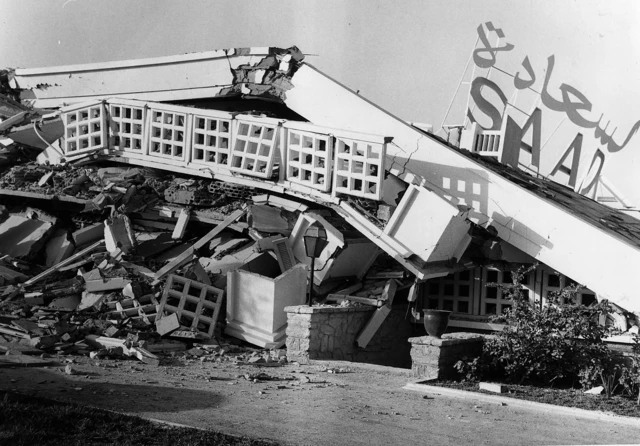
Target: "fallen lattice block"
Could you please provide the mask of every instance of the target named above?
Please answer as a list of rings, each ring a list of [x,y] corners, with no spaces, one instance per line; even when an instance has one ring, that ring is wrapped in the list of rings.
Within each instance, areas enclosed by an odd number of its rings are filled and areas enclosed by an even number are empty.
[[[207,334],[210,338],[213,334],[224,294],[223,290],[195,281],[171,274],[166,283],[158,311],[159,318],[163,313],[176,314],[180,321],[191,321],[191,328]]]

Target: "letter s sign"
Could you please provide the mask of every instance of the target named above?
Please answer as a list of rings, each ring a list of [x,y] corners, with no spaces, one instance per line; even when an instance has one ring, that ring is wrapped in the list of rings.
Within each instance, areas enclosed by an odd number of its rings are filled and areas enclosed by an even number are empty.
[[[499,130],[502,122],[502,111],[497,109],[492,103],[482,96],[482,87],[487,87],[496,93],[502,102],[502,108],[503,110],[507,103],[507,98],[501,90],[495,83],[484,77],[478,77],[473,80],[470,92],[470,95],[480,111],[490,118],[492,122],[491,128],[486,128],[483,130]],[[477,122],[470,109],[467,112],[467,116],[472,123]]]

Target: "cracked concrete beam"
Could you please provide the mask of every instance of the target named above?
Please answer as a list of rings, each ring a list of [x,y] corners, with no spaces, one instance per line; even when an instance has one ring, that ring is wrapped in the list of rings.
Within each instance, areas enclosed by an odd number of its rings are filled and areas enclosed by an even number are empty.
[[[122,61],[41,68],[16,69],[13,78],[6,83],[13,89],[20,92],[22,102],[35,107],[50,108],[92,100],[116,96],[124,98],[159,101],[196,99],[214,97],[218,95],[226,88],[233,87],[234,77],[229,66],[252,65],[273,53],[274,49],[262,47],[212,51],[171,56]]]

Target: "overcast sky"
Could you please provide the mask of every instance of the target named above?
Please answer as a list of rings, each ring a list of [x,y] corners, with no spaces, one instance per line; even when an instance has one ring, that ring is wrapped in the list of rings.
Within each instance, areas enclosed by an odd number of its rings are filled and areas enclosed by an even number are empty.
[[[550,54],[556,57],[550,89],[559,98],[557,87],[564,82],[580,91],[593,105],[593,121],[603,114],[605,122],[611,122],[608,132],[617,127],[615,139],[623,141],[634,123],[640,120],[640,1],[581,0],[465,0],[368,0],[346,1],[324,0],[231,1],[99,0],[0,0],[0,66],[26,68],[150,57],[241,46],[297,46],[308,55],[306,60],[362,95],[403,119],[434,124],[437,130],[452,99],[478,37],[477,26],[490,21],[505,34],[504,41],[515,46],[511,51],[498,54],[496,66],[513,74],[522,70],[523,57],[528,56],[537,78],[534,88],[540,90]],[[640,164],[640,134],[618,153],[606,153],[605,175],[640,207],[640,189],[635,182]],[[543,108],[543,141],[550,140],[543,149],[542,174],[549,171],[580,129],[565,118],[565,114]],[[493,71],[490,77],[526,112],[537,98],[523,93],[514,98],[513,79]],[[599,145],[591,130],[584,130],[582,174]],[[446,123],[460,124],[464,117],[465,88],[464,84]]]

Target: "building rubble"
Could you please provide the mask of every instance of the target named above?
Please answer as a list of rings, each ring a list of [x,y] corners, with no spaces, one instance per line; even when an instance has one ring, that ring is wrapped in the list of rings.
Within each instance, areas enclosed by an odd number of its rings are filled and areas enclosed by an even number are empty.
[[[294,276],[295,294],[279,306],[306,304],[307,268],[295,259],[301,226],[315,218],[331,225],[342,240],[327,263],[338,261],[354,249],[371,260],[363,264],[326,269],[331,278],[316,286],[317,301],[332,305],[363,305],[379,308],[391,303],[396,288],[410,286],[415,279],[388,256],[384,256],[341,218],[324,209],[310,210],[306,204],[275,195],[259,194],[254,188],[171,175],[153,169],[110,166],[96,164],[53,166],[29,162],[8,167],[0,177],[0,192],[6,204],[0,207],[0,334],[6,342],[5,348],[19,351],[27,347],[49,353],[80,354],[95,357],[131,357],[150,364],[158,364],[164,353],[182,352],[210,361],[235,352],[239,362],[259,363],[282,362],[284,338],[268,342],[248,336],[223,334],[234,319],[226,320],[229,294],[228,278],[235,278],[241,268],[249,274],[260,270],[266,282],[297,268],[302,272]],[[264,355],[238,346],[241,338],[266,349]],[[241,303],[243,295],[232,295]],[[355,247],[346,247],[345,238]]]
[[[304,56],[296,47],[288,48],[246,48],[123,63],[0,72],[0,335],[9,343],[7,349],[125,357],[159,365],[163,354],[181,352],[207,360],[234,360],[251,363],[281,363],[287,336],[287,308],[307,305],[310,283],[315,307],[367,309],[356,330],[344,329],[349,349],[365,350],[394,313],[418,328],[421,309],[432,308],[453,311],[453,329],[494,330],[488,318],[509,308],[510,303],[498,288],[486,289],[487,282],[510,283],[510,271],[521,265],[541,264],[523,283],[531,298],[542,303],[548,294],[578,280],[586,284],[578,297],[581,304],[609,298],[618,310],[609,322],[628,334],[638,331],[637,309],[639,299],[632,283],[614,278],[629,276],[640,258],[640,222],[579,195],[569,189],[451,145],[385,112],[302,61]],[[305,233],[317,225],[326,233],[326,245],[312,265],[305,248]],[[339,348],[327,339],[344,322],[334,318],[335,325],[323,330],[322,353]],[[305,329],[295,345],[307,344]]]

